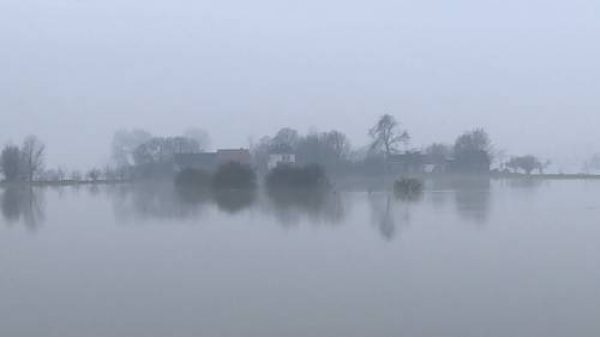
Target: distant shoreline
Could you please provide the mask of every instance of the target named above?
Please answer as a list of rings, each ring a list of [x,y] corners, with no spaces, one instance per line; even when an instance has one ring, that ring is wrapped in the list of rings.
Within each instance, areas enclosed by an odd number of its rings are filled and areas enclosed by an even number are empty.
[[[600,180],[600,174],[533,174],[529,175],[523,174],[496,174],[492,173],[489,178],[498,179],[535,179],[558,180]]]
[[[0,186],[4,187],[13,186],[28,186],[37,187],[70,186],[95,185],[113,185],[129,183],[132,181],[126,180],[109,180],[87,181],[83,181],[65,180],[63,181],[35,181],[30,183],[26,182],[14,182],[0,181]]]
[[[390,176],[346,176],[342,179],[352,179],[367,180],[384,178],[389,179],[395,179],[405,176],[428,180],[431,179],[479,179],[502,180],[522,180],[526,179],[539,180],[600,180],[600,174],[533,174],[529,175],[523,174],[501,173],[492,173],[488,174],[478,174],[473,175],[459,174],[402,174]],[[139,183],[144,184],[149,182],[142,180],[138,181],[134,180],[111,180],[83,181],[65,180],[63,181],[35,181],[31,183],[23,182],[14,182],[0,181],[0,187],[19,186],[48,187],[68,186],[111,185],[118,185],[132,183]]]

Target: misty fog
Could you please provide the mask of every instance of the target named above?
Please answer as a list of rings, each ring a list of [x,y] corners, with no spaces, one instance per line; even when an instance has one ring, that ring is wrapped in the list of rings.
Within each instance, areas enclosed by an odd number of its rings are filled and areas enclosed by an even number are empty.
[[[600,0],[372,0],[288,1],[265,0],[0,0],[0,337],[600,337],[600,225],[600,98]]]
[[[579,171],[583,161],[600,149],[597,130],[600,118],[596,89],[600,83],[600,48],[596,42],[600,24],[600,4],[596,1],[434,1],[306,1],[286,4],[279,1],[147,1],[1,0],[0,5],[0,143],[18,142],[28,134],[35,134],[47,144],[48,166],[62,165],[84,169],[109,162],[111,134],[119,129],[143,128],[157,135],[179,134],[190,126],[208,130],[214,148],[247,147],[249,142],[287,125],[301,131],[337,129],[348,134],[354,144],[367,143],[366,126],[383,113],[394,114],[412,136],[411,146],[417,148],[438,140],[451,142],[461,131],[483,126],[491,135],[497,148],[516,154],[533,153],[552,160],[554,170]]]

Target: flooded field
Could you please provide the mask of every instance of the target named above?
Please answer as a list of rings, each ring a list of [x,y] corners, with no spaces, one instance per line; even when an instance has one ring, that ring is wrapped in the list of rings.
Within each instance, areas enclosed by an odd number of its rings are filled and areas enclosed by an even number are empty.
[[[472,180],[468,181],[428,181],[423,195],[402,200],[385,191],[343,190],[330,193],[254,194],[225,194],[208,197],[183,195],[169,186],[91,186],[25,189],[0,188],[0,336],[14,337],[221,336],[241,337],[330,336],[441,336],[462,337],[599,336],[600,325],[600,181]]]

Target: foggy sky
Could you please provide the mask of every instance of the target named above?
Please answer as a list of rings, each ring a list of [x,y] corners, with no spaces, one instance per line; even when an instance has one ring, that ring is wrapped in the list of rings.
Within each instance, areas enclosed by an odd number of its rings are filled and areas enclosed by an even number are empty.
[[[519,0],[317,1],[245,0],[190,1],[180,0],[0,0],[0,143],[19,142],[26,134],[35,133],[48,144],[48,165],[87,168],[107,162],[112,133],[119,128],[141,127],[157,135],[179,134],[191,126],[209,130],[214,147],[247,147],[249,138],[273,133],[282,126],[291,126],[303,131],[337,129],[348,134],[356,146],[367,141],[367,130],[381,113],[393,113],[412,134],[414,148],[436,140],[451,142],[462,131],[481,126],[488,130],[496,146],[512,154],[534,153],[577,168],[588,153],[600,150],[600,43],[600,5],[598,1]]]

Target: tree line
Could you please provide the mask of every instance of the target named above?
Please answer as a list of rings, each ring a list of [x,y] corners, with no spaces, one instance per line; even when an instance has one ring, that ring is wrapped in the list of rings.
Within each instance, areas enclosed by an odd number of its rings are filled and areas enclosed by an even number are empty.
[[[20,181],[32,182],[37,175],[42,172],[44,166],[45,146],[36,136],[29,136],[24,139],[21,146],[9,144],[4,147],[0,155],[0,164],[1,170],[4,175],[6,180],[11,182]]]
[[[447,172],[468,173],[488,173],[495,159],[499,171],[507,173],[523,173],[528,175],[535,171],[542,173],[549,163],[531,155],[517,156],[504,160],[497,157],[488,133],[482,128],[467,131],[457,137],[453,143],[433,143],[419,150],[410,147],[411,137],[392,114],[384,114],[367,130],[370,140],[365,146],[353,147],[347,135],[338,130],[320,132],[314,131],[303,134],[290,127],[284,127],[272,136],[264,136],[249,146],[255,170],[268,172],[269,156],[273,153],[293,153],[297,163],[304,165],[318,165],[328,171],[370,174],[386,173],[396,162],[403,161],[406,166],[427,164]],[[135,173],[148,168],[160,169],[162,165],[168,166],[176,154],[205,152],[209,148],[210,140],[207,132],[197,128],[188,130],[180,135],[163,137],[154,135],[144,130],[119,130],[114,134],[111,144],[111,164],[103,168],[93,168],[84,173],[75,170],[68,173],[62,168],[44,170],[45,145],[35,136],[27,136],[20,146],[9,144],[4,147],[0,156],[0,169],[7,181],[31,182],[35,180],[59,181],[70,180],[74,181],[123,180],[131,179]]]

